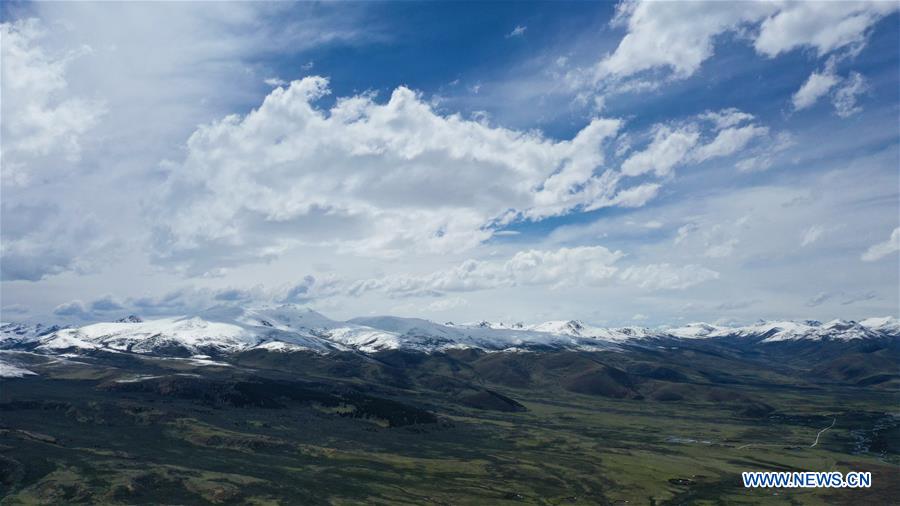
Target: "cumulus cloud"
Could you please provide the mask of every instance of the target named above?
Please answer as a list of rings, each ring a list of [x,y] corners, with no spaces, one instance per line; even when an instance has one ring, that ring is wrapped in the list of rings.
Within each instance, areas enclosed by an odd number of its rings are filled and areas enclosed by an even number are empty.
[[[637,176],[651,171],[660,177],[668,175],[676,165],[683,161],[688,153],[698,142],[700,135],[696,130],[691,127],[675,129],[668,127],[661,127],[655,134],[653,140],[645,150],[631,155],[622,165],[622,171],[625,176]]]
[[[841,50],[858,51],[865,43],[868,30],[879,20],[899,8],[895,2],[706,2],[662,2],[625,0],[619,4],[614,25],[626,26],[627,32],[615,50],[600,61],[595,68],[596,80],[627,78],[639,73],[656,69],[666,69],[671,78],[682,79],[692,76],[715,51],[715,43],[724,34],[748,34],[757,53],[771,57],[799,48],[812,47],[820,57]]]
[[[288,303],[298,303],[305,304],[315,299],[309,298],[302,301],[285,299],[284,294],[291,289],[283,287],[268,288],[258,285],[253,287],[237,288],[214,288],[190,286],[183,286],[161,294],[122,298],[109,294],[87,302],[77,299],[59,305],[53,311],[54,315],[63,319],[75,318],[86,321],[107,321],[129,314],[151,317],[158,317],[195,314],[214,307],[241,305],[262,305]]]
[[[52,311],[55,315],[63,317],[75,317],[85,319],[90,317],[90,314],[81,300],[74,300],[59,305]]]
[[[861,256],[862,261],[873,262],[884,258],[893,253],[900,251],[900,227],[893,230],[890,236],[886,241],[875,244],[869,247]]]
[[[896,2],[864,1],[862,2],[792,2],[779,5],[777,13],[765,19],[754,42],[755,49],[761,54],[771,57],[802,47],[813,47],[820,56],[842,48],[864,45],[868,29],[880,19],[898,9]]]
[[[369,94],[342,98],[327,112],[315,103],[329,92],[326,78],[308,77],[272,91],[259,108],[244,116],[233,115],[200,128],[190,137],[185,161],[171,165],[163,196],[152,211],[158,218],[155,229],[157,253],[161,259],[180,260],[182,253],[198,250],[210,258],[227,251],[233,260],[276,256],[296,244],[330,244],[342,251],[365,255],[395,256],[403,252],[442,252],[467,250],[491,237],[496,229],[517,219],[538,220],[579,209],[590,210],[612,206],[640,206],[655,194],[655,185],[620,188],[618,173],[604,168],[604,143],[619,131],[620,120],[595,118],[569,141],[552,141],[535,132],[521,132],[436,113],[416,92],[400,87],[382,104]]]
[[[670,111],[697,107],[660,87],[660,101],[645,105],[618,101],[596,89],[588,90],[575,115],[611,110],[633,120],[595,119],[573,135],[555,139],[525,128],[536,123],[502,113],[524,100],[495,100],[496,82],[485,82],[480,94],[453,114],[435,101],[407,88],[331,99],[327,83],[317,76],[290,83],[280,79],[305,75],[309,65],[273,69],[257,62],[308,61],[307,53],[284,57],[284,46],[304,47],[364,33],[350,23],[281,20],[277,5],[124,4],[104,7],[65,3],[38,3],[27,10],[45,17],[46,34],[7,23],[3,33],[3,197],[0,257],[5,301],[26,301],[44,313],[63,300],[82,299],[59,308],[62,313],[110,319],[117,310],[152,315],[191,313],[214,305],[268,303],[329,304],[355,314],[388,309],[387,303],[471,314],[487,306],[530,314],[547,309],[543,294],[554,289],[566,311],[588,314],[599,299],[610,312],[666,317],[664,297],[623,297],[639,291],[679,289],[720,277],[729,283],[711,283],[688,295],[716,301],[756,297],[778,313],[788,303],[780,282],[796,278],[807,280],[789,296],[802,307],[810,295],[834,282],[863,298],[882,279],[891,262],[863,263],[855,259],[883,258],[884,243],[867,249],[858,237],[895,228],[885,203],[895,202],[896,170],[854,171],[849,179],[831,175],[865,142],[867,152],[887,129],[867,122],[867,132],[833,131],[830,123],[795,137],[807,145],[782,156],[792,138],[769,129],[749,113],[735,109],[712,110],[689,118],[664,117]],[[759,54],[772,57],[799,48],[816,58],[841,60],[864,44],[869,27],[817,35],[814,29],[778,43],[787,21],[763,23],[797,7],[786,3],[748,4],[745,14],[728,4],[704,5],[701,13],[688,4],[661,4],[652,10],[635,2],[620,5],[619,21],[630,31],[598,75],[634,90],[698,73],[721,41],[753,44]],[[832,103],[839,117],[858,112],[867,79],[819,62],[816,73],[833,75],[836,82],[788,97],[788,105]],[[30,131],[43,141],[22,142],[13,157],[7,149],[11,113],[27,91],[47,118],[88,105],[85,125],[38,123]],[[811,24],[872,25],[872,3],[837,6],[828,23],[810,14]],[[542,242],[557,231],[596,218],[600,221],[589,236]],[[181,274],[202,275],[195,287],[140,298],[133,295],[177,283]],[[556,52],[541,61],[558,76],[584,61],[579,50],[554,63]],[[782,195],[768,183],[808,182],[827,172],[830,179]],[[48,80],[12,94],[6,84],[30,73]],[[858,269],[823,280],[836,259],[849,259]],[[740,171],[795,167],[775,174],[727,174],[729,156]],[[230,111],[246,111],[263,89],[270,95],[248,114],[225,116]],[[305,275],[304,266],[331,263],[329,274]],[[813,223],[846,228],[854,233],[825,235]],[[756,216],[750,229],[732,230],[744,213]],[[569,128],[555,116],[539,123],[560,132]],[[694,164],[704,164],[682,181],[672,177]],[[865,195],[849,201],[846,192],[865,185]],[[28,73],[9,70],[20,55]],[[878,286],[884,305],[893,301],[890,290]],[[588,215],[584,212],[613,206],[625,209]],[[889,144],[884,143],[883,158],[896,162]],[[880,73],[868,65],[866,74],[875,84]],[[646,205],[663,192],[667,193],[659,207]],[[116,243],[130,249],[124,254],[109,253]],[[582,249],[601,240],[611,249]],[[250,282],[267,283],[268,288],[240,286]],[[516,295],[497,301],[493,292]],[[466,293],[468,308],[454,295]],[[517,129],[497,126],[508,119]],[[535,228],[522,221],[546,221]],[[7,41],[15,30],[20,42]]]
[[[768,128],[751,124],[740,127],[731,127],[721,130],[711,142],[697,148],[693,155],[696,160],[700,162],[719,157],[729,156],[741,150],[749,144],[754,138],[765,136],[769,132]]]
[[[743,23],[759,20],[774,10],[772,5],[760,3],[731,4],[724,2],[705,3],[689,2],[672,2],[624,1],[619,4],[616,22],[627,26],[627,32],[614,52],[602,60],[597,67],[598,77],[627,77],[639,72],[659,67],[667,67],[675,77],[684,78],[693,74],[713,53],[713,37],[720,33],[733,30]]]
[[[813,72],[802,86],[792,97],[792,102],[795,110],[800,110],[805,109],[815,104],[819,99],[827,94],[841,79],[835,74],[833,64],[829,64],[822,72]]]
[[[769,129],[751,122],[754,116],[736,109],[726,109],[719,111],[709,111],[678,125],[660,125],[655,128],[652,139],[644,150],[632,153],[621,165],[622,175],[635,177],[652,172],[658,177],[670,176],[675,168],[686,163],[701,163],[711,159],[729,156],[741,151],[755,139],[768,136]]]
[[[323,298],[329,297],[343,293],[344,282],[339,278],[331,274],[323,276],[318,276],[308,275],[304,276],[302,280],[298,282],[277,290],[274,298],[280,302],[293,303],[306,303]]]
[[[809,108],[830,92],[832,93],[832,103],[838,116],[846,118],[863,110],[857,105],[858,97],[866,92],[868,88],[864,77],[857,72],[852,72],[845,78],[836,74],[835,67],[835,58],[830,58],[824,70],[813,72],[807,80],[792,97],[792,101],[795,111]]]
[[[352,43],[375,36],[380,27],[360,28],[366,10],[319,6],[263,4],[120,3],[119,4],[59,3],[34,3],[6,13],[11,20],[24,13],[35,17],[0,24],[2,42],[2,107],[0,182],[2,186],[2,279],[37,281],[63,273],[95,273],[112,263],[143,261],[148,247],[141,200],[153,201],[161,178],[160,160],[182,157],[184,142],[197,125],[220,117],[257,94],[264,76],[277,74],[259,59],[304,51],[321,44]],[[222,265],[211,265],[203,272],[221,272]]]

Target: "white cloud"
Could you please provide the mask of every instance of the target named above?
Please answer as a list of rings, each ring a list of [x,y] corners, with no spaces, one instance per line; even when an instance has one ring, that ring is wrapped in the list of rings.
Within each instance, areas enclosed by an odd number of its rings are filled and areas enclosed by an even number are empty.
[[[45,176],[49,174],[35,174],[42,166],[62,171],[80,158],[84,134],[94,127],[106,109],[101,101],[68,96],[67,66],[83,52],[90,52],[89,48],[58,55],[48,53],[40,43],[45,34],[43,24],[35,18],[0,24],[0,36],[2,40],[2,106],[2,160],[3,164],[2,185],[25,186],[36,176]],[[45,163],[34,163],[41,159]]]
[[[789,148],[796,144],[794,137],[790,134],[786,132],[780,132],[766,142],[750,150],[749,156],[738,161],[735,165],[739,172],[747,172],[764,171],[768,169],[775,163],[777,158]]]
[[[724,222],[708,224],[702,227],[693,223],[688,225],[691,235],[680,233],[685,227],[681,228],[675,243],[679,244],[689,239],[687,246],[702,249],[702,255],[707,258],[718,259],[725,259],[733,256],[740,241],[741,231],[751,227],[749,214],[730,222]]]
[[[734,238],[730,238],[723,242],[709,245],[703,255],[709,258],[725,258],[731,256],[734,252],[735,248],[738,244],[738,240]]]
[[[619,4],[619,21],[625,21],[628,31],[614,52],[601,61],[597,67],[598,78],[612,77],[627,77],[639,72],[659,67],[667,67],[676,78],[685,78],[697,71],[701,64],[713,54],[713,38],[720,33],[734,30],[743,23],[757,21],[775,10],[775,5],[760,3],[749,3],[735,4],[724,2],[638,2],[626,1]]]
[[[700,137],[700,133],[691,127],[677,128],[664,127],[657,130],[651,143],[644,151],[631,155],[622,165],[622,173],[627,176],[637,176],[652,171],[658,176],[663,177],[671,173],[672,169],[684,160],[687,154],[697,143]]]
[[[835,93],[832,102],[839,117],[846,118],[863,110],[857,104],[857,97],[867,91],[867,84],[861,74],[853,72],[839,89]]]
[[[893,253],[900,251],[900,227],[893,230],[890,236],[886,241],[872,245],[861,256],[862,261],[873,262],[881,259]]]
[[[618,132],[620,120],[594,119],[571,140],[556,142],[533,132],[520,132],[437,113],[411,89],[397,88],[385,103],[377,103],[370,94],[341,98],[331,110],[318,109],[315,101],[329,93],[326,79],[311,76],[272,91],[259,108],[242,117],[234,115],[199,128],[189,139],[186,160],[171,167],[164,197],[158,201],[156,230],[160,255],[178,261],[180,253],[195,249],[210,257],[223,249],[244,259],[276,256],[296,244],[326,244],[361,255],[398,255],[404,252],[464,251],[491,237],[494,227],[521,218],[534,220],[565,214],[577,208],[592,209],[610,206],[640,206],[655,194],[655,186],[618,189],[619,177],[604,167],[604,143]]]
[[[685,122],[677,126],[667,125],[657,126],[650,144],[642,151],[631,154],[621,165],[622,174],[626,176],[638,176],[652,172],[658,177],[670,176],[675,168],[688,162],[699,163],[716,158],[730,156],[744,149],[755,139],[768,136],[770,129],[753,123],[743,124],[754,119],[752,115],[732,108],[700,114],[695,118],[704,121],[706,125],[693,121]],[[711,123],[713,128],[707,127]]]
[[[49,28],[43,37],[30,39],[51,69],[58,62],[65,85],[48,94],[49,111],[72,100],[105,105],[104,113],[83,134],[71,129],[47,150],[20,151],[22,170],[32,184],[3,190],[1,248],[4,302],[22,302],[40,314],[71,298],[85,301],[60,311],[112,318],[116,305],[139,314],[187,313],[212,305],[287,301],[333,308],[340,317],[385,311],[397,303],[410,303],[410,311],[445,311],[448,317],[492,318],[485,311],[537,319],[645,314],[669,319],[683,301],[696,303],[692,318],[751,300],[760,301],[741,317],[773,317],[804,305],[812,294],[848,292],[821,305],[822,313],[853,301],[855,312],[876,311],[897,306],[892,261],[860,262],[866,240],[896,228],[896,153],[888,108],[873,108],[866,121],[797,125],[795,149],[783,150],[794,141],[738,109],[724,109],[687,118],[665,117],[670,111],[697,107],[660,86],[658,100],[676,109],[613,99],[614,89],[586,89],[584,103],[570,104],[570,88],[527,90],[535,81],[516,79],[516,86],[499,87],[495,75],[485,75],[480,95],[470,95],[462,84],[452,89],[472,101],[458,107],[402,89],[339,99],[298,97],[294,85],[275,80],[303,75],[309,54],[292,50],[363,36],[365,31],[333,18],[323,25],[315,16],[282,16],[280,4],[131,4],[37,3],[26,6]],[[606,74],[628,89],[647,89],[674,77],[702,71],[703,47],[698,58],[648,66],[634,74]],[[570,129],[562,114],[583,118],[600,111],[595,97],[629,121],[598,120],[573,136],[555,140],[526,128],[539,123],[560,132]],[[854,113],[865,79],[842,76],[816,102],[834,102],[837,115]],[[737,26],[703,39],[711,55],[718,43],[754,42],[762,21],[733,23],[717,12],[719,26]],[[585,62],[583,51],[566,47],[567,62],[554,63],[560,48],[551,49],[520,70],[522,75],[540,66],[559,77]],[[556,240],[556,232],[597,216],[600,220],[588,235]],[[673,306],[671,295],[645,293],[684,286],[714,272],[722,282],[688,286]],[[854,165],[855,154],[874,150],[885,145],[877,163]],[[286,90],[261,105],[269,76]],[[769,174],[736,174],[724,158],[735,157],[738,170],[783,169]],[[633,208],[551,220],[545,219],[612,206]],[[823,55],[839,59],[861,46],[853,41]],[[688,136],[681,149],[662,149],[675,133]],[[3,89],[4,122],[18,98]],[[869,65],[865,72],[874,85],[884,74]],[[364,11],[334,7],[339,19]],[[193,287],[167,292],[194,274]],[[603,240],[607,253],[582,249]],[[4,186],[12,173],[4,150]],[[732,228],[746,215],[754,217],[746,228]],[[812,43],[801,45],[807,56],[819,52]],[[267,66],[287,61],[297,62],[292,69]],[[4,46],[4,80],[17,78],[8,70]],[[491,112],[470,122],[470,111]],[[753,86],[751,81],[736,79],[735,86]],[[656,207],[645,205],[664,191]],[[827,232],[809,232],[816,222]],[[532,228],[525,220],[547,220]]]
[[[627,267],[619,276],[621,280],[647,290],[682,290],[707,281],[718,279],[719,273],[701,266],[692,264],[679,267],[664,263],[634,267]]]
[[[626,25],[627,32],[616,49],[596,65],[596,80],[627,78],[641,72],[662,68],[667,68],[672,78],[681,79],[689,77],[699,70],[702,63],[713,55],[717,39],[728,33],[743,35],[749,34],[757,53],[770,57],[802,47],[812,47],[821,56],[840,50],[856,51],[864,45],[869,27],[898,8],[896,2],[680,2],[628,1],[620,2],[615,25]]]
[[[506,35],[506,38],[520,37],[524,35],[527,29],[527,26],[521,25],[517,25],[513,30]]]
[[[792,96],[792,102],[795,110],[800,110],[805,109],[815,104],[819,99],[827,94],[841,79],[835,74],[833,63],[831,63],[821,72],[813,72],[797,92]]]
[[[693,154],[693,158],[699,162],[705,161],[714,158],[728,156],[733,154],[741,150],[749,144],[753,139],[767,135],[769,131],[768,128],[750,124],[740,127],[731,127],[721,130],[712,141],[705,145],[698,147]]]
[[[107,268],[112,256],[116,263],[142,261],[148,248],[142,200],[152,201],[161,179],[160,160],[182,156],[185,140],[197,125],[223,115],[257,96],[264,74],[273,75],[260,58],[269,62],[274,54],[292,53],[327,43],[365,39],[369,36],[353,27],[366,9],[338,13],[331,6],[317,6],[313,15],[298,16],[307,6],[291,8],[292,16],[282,16],[287,7],[277,4],[105,3],[30,3],[9,16],[25,13],[41,21],[26,19],[2,24],[2,170],[3,224],[0,239],[3,280],[38,280],[67,272],[84,274]]]
[[[793,96],[792,100],[795,110],[802,110],[813,105],[826,95],[833,90],[832,97],[832,103],[838,116],[846,118],[863,110],[857,104],[858,96],[866,92],[868,87],[863,76],[857,72],[852,72],[845,78],[837,75],[835,71],[835,59],[831,57],[822,72],[813,72],[808,79]]]
[[[554,250],[535,250],[521,251],[506,260],[467,260],[454,268],[437,271],[424,275],[403,275],[363,280],[352,283],[348,291],[356,296],[371,291],[381,291],[396,296],[434,294],[445,292],[464,292],[509,287],[544,285],[560,288],[567,286],[587,286],[608,283],[619,269],[613,265],[625,255],[619,251],[612,251],[600,246],[573,247]]]
[[[718,130],[730,128],[752,120],[755,118],[752,114],[747,113],[735,108],[729,108],[717,111],[708,111],[697,116],[703,120],[712,122]]]
[[[818,241],[825,231],[824,227],[820,225],[813,225],[806,229],[803,233],[801,243],[801,247],[805,247],[810,245]]]
[[[612,251],[600,246],[582,246],[553,250],[522,250],[506,260],[468,260],[453,268],[422,275],[403,275],[369,279],[348,283],[346,292],[357,296],[374,291],[386,293],[395,297],[438,295],[449,292],[464,292],[534,286],[547,286],[555,290],[571,290],[578,287],[600,287],[630,284],[644,290],[681,290],[718,277],[718,273],[698,265],[675,266],[668,263],[629,266],[622,269],[616,265],[625,255],[620,251]]]
[[[611,265],[625,255],[619,251],[612,251],[600,246],[585,246],[574,248],[561,248],[555,251],[547,251],[531,250],[518,253],[504,265],[505,270],[511,273],[517,284],[547,284],[559,287],[573,285],[603,283],[613,275],[617,269]]]
[[[753,45],[759,53],[772,57],[800,47],[814,47],[820,56],[848,46],[859,46],[865,43],[865,39],[868,29],[880,19],[898,8],[897,2],[866,1],[862,2],[786,2],[779,6],[778,12],[764,21]]]
[[[759,303],[733,312],[751,320],[764,313],[767,318],[835,318],[859,318],[897,308],[897,255],[890,241],[877,245],[865,257],[873,260],[864,262],[859,259],[870,244],[887,238],[897,226],[898,177],[895,146],[888,146],[874,154],[840,157],[829,154],[849,150],[842,142],[866,147],[870,141],[858,126],[839,122],[836,130],[824,135],[818,129],[800,140],[805,149],[794,150],[775,181],[713,191],[699,197],[692,187],[683,199],[667,199],[623,216],[602,218],[591,224],[564,226],[552,232],[548,244],[576,244],[602,237],[605,245],[629,252],[628,260],[649,264],[689,265],[698,263],[721,274],[718,282],[700,285],[683,293],[683,303],[694,302],[698,305],[684,311],[708,322],[719,316],[717,305],[755,299]],[[626,315],[642,311],[663,322],[677,316],[670,296],[657,305],[655,295],[628,307]],[[649,235],[636,233],[633,223],[664,218],[667,232]],[[836,297],[807,312],[810,297],[820,292],[835,293],[846,291],[847,298]],[[804,235],[814,224],[823,228],[816,240],[800,248]],[[729,254],[701,262],[710,250]],[[669,191],[679,191],[676,182]],[[893,125],[889,113],[884,120]],[[615,287],[620,293],[628,287]]]

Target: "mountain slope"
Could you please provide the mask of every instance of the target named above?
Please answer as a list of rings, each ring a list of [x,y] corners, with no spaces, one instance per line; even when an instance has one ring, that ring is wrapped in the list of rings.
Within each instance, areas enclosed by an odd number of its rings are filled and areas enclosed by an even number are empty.
[[[738,327],[693,323],[681,327],[653,329],[636,327],[610,328],[595,327],[576,320],[551,321],[532,325],[519,324],[509,325],[484,322],[473,324],[440,324],[423,319],[386,316],[356,318],[346,321],[336,321],[310,309],[292,305],[252,308],[225,306],[214,307],[194,315],[145,320],[133,315],[116,321],[66,328],[38,324],[0,323],[0,348],[32,349],[45,353],[108,351],[171,356],[222,355],[253,349],[276,352],[303,351],[322,353],[353,350],[368,354],[392,350],[402,350],[429,353],[458,349],[477,349],[491,352],[568,350],[575,351],[617,350],[624,346],[658,346],[660,341],[681,340],[685,342],[731,343],[737,346],[767,346],[776,343],[817,343],[838,346],[900,337],[900,322],[894,317],[872,318],[860,322],[836,320],[824,323],[813,321],[773,321]]]

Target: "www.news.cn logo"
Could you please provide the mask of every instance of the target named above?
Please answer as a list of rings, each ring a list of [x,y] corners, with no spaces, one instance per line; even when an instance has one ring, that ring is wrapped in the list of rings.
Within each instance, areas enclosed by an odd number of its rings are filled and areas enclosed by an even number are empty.
[[[743,483],[745,488],[870,488],[872,480],[870,472],[849,472],[845,475],[840,472],[742,472]]]

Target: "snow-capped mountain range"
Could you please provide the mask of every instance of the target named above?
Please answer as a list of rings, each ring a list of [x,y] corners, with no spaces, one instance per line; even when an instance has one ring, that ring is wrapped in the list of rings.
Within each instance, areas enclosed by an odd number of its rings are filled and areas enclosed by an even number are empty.
[[[651,343],[658,340],[740,339],[762,344],[789,341],[847,342],[856,340],[900,338],[900,320],[894,317],[872,318],[860,321],[835,320],[824,323],[816,321],[772,321],[737,327],[695,323],[677,327],[651,329],[638,327],[604,328],[591,326],[576,320],[547,322],[531,325],[482,322],[473,324],[441,324],[422,319],[385,316],[336,321],[312,310],[296,306],[287,305],[252,309],[227,306],[212,308],[195,315],[145,320],[134,315],[112,322],[65,328],[38,324],[0,323],[0,349],[24,349],[48,354],[93,351],[127,352],[143,354],[184,355],[196,354],[217,355],[256,349],[282,352],[307,351],[324,354],[339,351],[375,352],[400,349],[430,353],[457,348],[473,348],[491,352],[559,349],[589,351],[618,348],[625,344]]]

